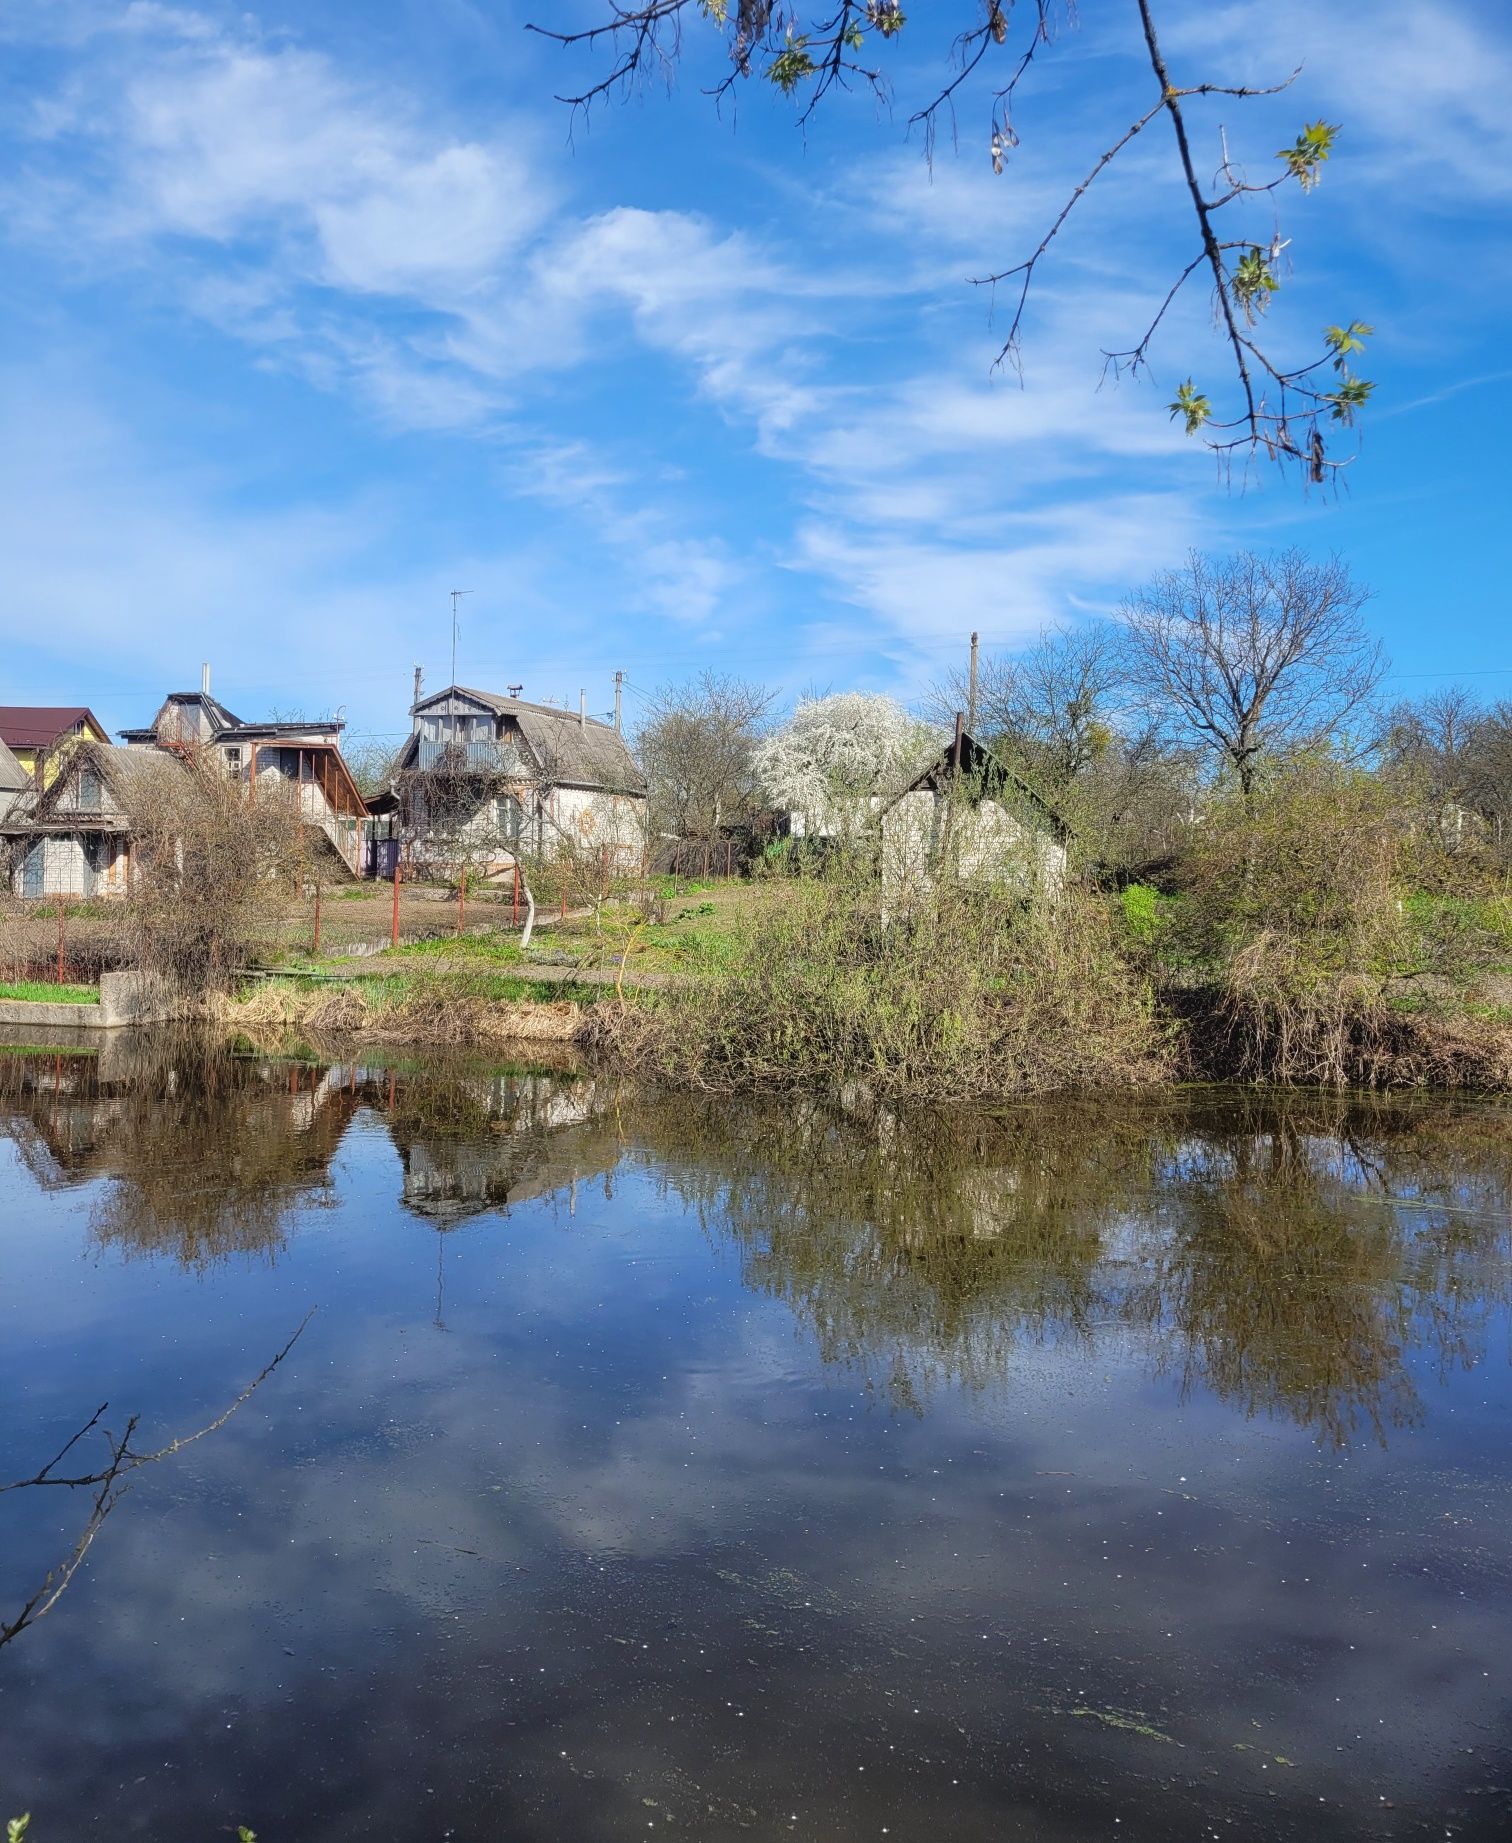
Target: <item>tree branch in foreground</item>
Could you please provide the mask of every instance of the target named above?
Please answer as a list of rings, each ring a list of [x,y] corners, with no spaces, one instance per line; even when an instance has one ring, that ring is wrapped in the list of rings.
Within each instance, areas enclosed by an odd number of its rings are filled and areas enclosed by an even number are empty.
[[[1221,156],[1212,182],[1200,178],[1188,114],[1193,104],[1218,97],[1242,102],[1287,91],[1300,71],[1270,85],[1173,80],[1156,24],[1157,0],[1121,0],[1155,87],[1147,108],[1089,168],[1028,257],[977,279],[980,285],[1019,284],[1014,314],[997,362],[1021,366],[1020,335],[1035,273],[1075,207],[1116,158],[1163,113],[1171,122],[1178,160],[1174,190],[1197,240],[1142,336],[1128,348],[1103,352],[1105,374],[1137,376],[1150,370],[1153,341],[1182,286],[1200,269],[1212,277],[1214,325],[1229,362],[1229,407],[1187,375],[1166,407],[1225,464],[1238,454],[1297,468],[1310,485],[1333,480],[1354,455],[1335,451],[1372,395],[1373,385],[1350,368],[1373,328],[1357,318],[1323,329],[1321,353],[1303,363],[1284,362],[1256,332],[1281,287],[1281,256],[1290,243],[1273,224],[1264,234],[1220,235],[1217,214],[1295,183],[1305,195],[1316,188],[1336,143],[1338,127],[1321,119],[1305,124],[1291,144],[1276,151],[1272,178],[1250,181],[1231,157],[1225,129],[1217,129]],[[604,0],[607,18],[578,29],[527,28],[569,49],[609,50],[609,68],[596,83],[559,99],[578,112],[633,86],[653,68],[669,80],[684,51],[685,18],[710,27],[722,37],[731,62],[711,93],[722,98],[739,78],[760,77],[800,104],[797,120],[804,124],[828,93],[858,83],[890,102],[884,69],[866,58],[894,51],[909,22],[899,0]],[[926,156],[932,158],[941,117],[955,136],[957,103],[977,79],[986,116],[984,142],[994,172],[1001,174],[1018,141],[1012,104],[1037,55],[1052,43],[1057,19],[1074,15],[1073,1],[1016,0],[953,0],[964,20],[951,52],[951,73],[907,122],[923,131]],[[1106,10],[1095,29],[1106,40],[1117,30]]]
[[[189,1446],[223,1427],[289,1354],[314,1315],[313,1307],[287,1342],[233,1402],[214,1421],[151,1452],[137,1452],[131,1444],[139,1424],[139,1415],[130,1417],[120,1438],[103,1428],[109,1452],[108,1463],[101,1469],[73,1476],[60,1476],[57,1469],[70,1452],[99,1424],[109,1405],[104,1402],[54,1457],[35,1474],[0,1486],[0,1495],[19,1490],[54,1486],[95,1491],[90,1513],[69,1556],[53,1569],[12,1620],[0,1623],[0,1649],[53,1609],[72,1581],[107,1518],[130,1487],[125,1481],[137,1469],[175,1456]]]

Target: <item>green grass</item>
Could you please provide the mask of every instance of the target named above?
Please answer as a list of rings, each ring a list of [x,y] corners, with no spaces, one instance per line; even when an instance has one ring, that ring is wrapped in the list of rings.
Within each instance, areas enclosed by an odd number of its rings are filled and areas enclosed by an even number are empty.
[[[0,999],[34,1003],[85,1004],[99,1004],[99,990],[95,987],[27,981],[15,982],[0,982]]]
[[[413,970],[381,971],[325,977],[320,982],[321,989],[336,990],[345,985],[361,991],[371,1004],[387,1008],[425,999],[474,998],[513,1003],[527,1002],[552,1003],[568,997],[579,1003],[592,1003],[600,994],[600,988],[574,986],[568,981],[445,967],[420,966]],[[290,979],[289,985],[308,991],[306,982]],[[275,987],[283,982],[276,976],[268,982]]]
[[[517,938],[498,934],[476,935],[463,934],[438,937],[409,943],[384,950],[381,957],[386,962],[409,959],[437,959],[474,960],[497,964],[518,964],[522,958]]]

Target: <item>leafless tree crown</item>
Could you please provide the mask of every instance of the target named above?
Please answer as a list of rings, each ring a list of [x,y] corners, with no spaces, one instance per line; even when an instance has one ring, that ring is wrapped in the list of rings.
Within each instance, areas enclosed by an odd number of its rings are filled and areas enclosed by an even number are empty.
[[[1346,565],[1336,556],[1319,562],[1294,549],[1267,556],[1247,552],[1219,561],[1194,552],[1180,569],[1162,573],[1125,605],[1130,677],[1164,731],[1215,753],[1249,793],[1265,753],[1311,746],[1331,740],[1368,703],[1386,666],[1381,647],[1369,637],[1360,616],[1368,593],[1352,581]]]

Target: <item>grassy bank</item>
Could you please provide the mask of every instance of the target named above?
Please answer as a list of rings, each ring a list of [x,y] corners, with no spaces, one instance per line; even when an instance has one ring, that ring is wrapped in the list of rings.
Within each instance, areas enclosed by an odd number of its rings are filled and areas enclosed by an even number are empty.
[[[646,906],[612,905],[574,924],[543,927],[528,959],[508,934],[437,940],[256,985],[225,1009],[243,1030],[396,1042],[493,1044],[520,1039],[575,1044],[612,1066],[688,1088],[788,1090],[856,1081],[879,1095],[981,1101],[1050,1091],[1126,1089],[1185,1079],[1341,1088],[1448,1087],[1512,1090],[1512,902],[1505,881],[1440,852],[1431,833],[1403,831],[1369,782],[1331,764],[1226,807],[1216,801],[1191,837],[1169,885],[1108,891],[1071,883],[1054,902],[1023,903],[1010,889],[945,883],[887,899],[867,856],[710,890],[679,890]]]
[[[0,999],[30,1003],[83,1004],[99,1004],[99,987],[23,980],[10,982],[0,982]]]
[[[574,1043],[584,1032],[585,1004],[562,999],[559,985],[525,979],[440,974],[428,976],[382,975],[345,980],[269,979],[219,1001],[220,1021],[255,1037],[293,1033],[317,1039],[356,1037],[373,1043],[490,1045],[517,1042]]]

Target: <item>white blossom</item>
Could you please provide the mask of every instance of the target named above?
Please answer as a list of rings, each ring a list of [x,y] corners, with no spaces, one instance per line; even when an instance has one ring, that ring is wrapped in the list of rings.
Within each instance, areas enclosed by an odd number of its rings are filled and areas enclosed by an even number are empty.
[[[759,745],[753,765],[763,793],[774,806],[802,816],[804,830],[811,834],[849,834],[858,829],[870,812],[872,799],[901,791],[940,746],[940,738],[888,696],[842,693],[800,702],[791,720]]]

